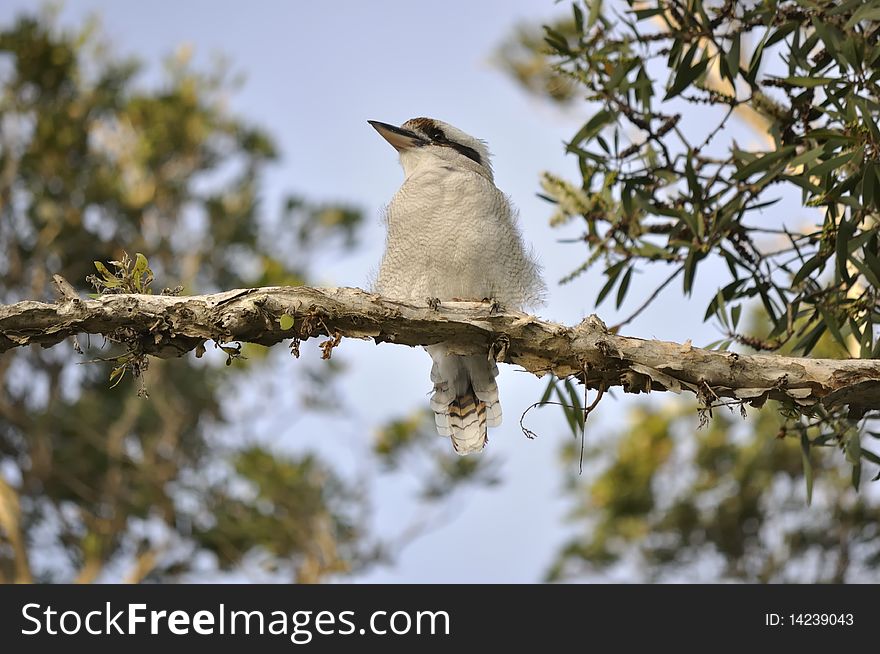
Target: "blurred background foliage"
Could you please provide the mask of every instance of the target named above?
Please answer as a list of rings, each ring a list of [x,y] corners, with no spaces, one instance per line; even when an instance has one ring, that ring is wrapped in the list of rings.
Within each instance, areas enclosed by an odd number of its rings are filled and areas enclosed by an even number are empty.
[[[311,454],[296,456],[272,450],[257,433],[242,439],[220,437],[227,420],[223,402],[233,381],[267,359],[260,347],[251,347],[227,369],[220,359],[149,360],[147,399],[139,396],[130,374],[110,389],[107,362],[120,353],[93,339],[81,339],[82,357],[67,347],[10,352],[0,359],[0,581],[172,580],[239,571],[251,563],[281,579],[312,582],[347,573],[384,558],[390,544],[374,542],[364,529],[369,502],[356,483],[342,478],[329,463]],[[260,203],[261,177],[278,155],[271,134],[228,111],[227,100],[237,83],[223,64],[208,72],[194,69],[184,47],[166,61],[161,81],[150,86],[139,82],[140,62],[115,56],[104,41],[96,21],[75,32],[58,28],[50,14],[23,16],[0,33],[0,302],[50,298],[50,276],[57,272],[86,294],[93,261],[108,262],[136,252],[145,254],[156,278],[154,289],[181,286],[184,294],[252,286],[306,283],[315,249],[345,252],[357,245],[362,212],[345,205],[318,205],[292,193],[275,212]],[[332,380],[344,366],[298,364],[289,391],[303,410],[329,410],[337,393]],[[469,476],[452,465],[438,478]]]
[[[137,84],[141,63],[112,56],[94,23],[73,34],[56,27],[49,16],[26,16],[0,30],[0,72],[2,79],[0,150],[0,302],[48,297],[50,274],[59,273],[85,293],[94,261],[119,260],[125,251],[145,253],[158,280],[190,292],[263,284],[301,284],[308,276],[308,249],[296,246],[320,232],[338,234],[344,247],[354,244],[360,213],[345,207],[320,207],[293,196],[283,209],[297,233],[275,236],[259,205],[260,177],[278,154],[268,133],[227,112],[224,97],[234,85],[223,68],[207,73],[191,68],[186,49],[167,60],[163,80],[153,88]],[[115,355],[99,342],[84,341],[82,358],[67,348],[13,352],[0,359],[0,459],[10,485],[5,483],[5,542],[0,541],[0,579],[48,581],[134,580],[172,578],[189,573],[207,553],[208,569],[230,570],[256,547],[301,580],[316,581],[329,572],[349,569],[357,562],[361,519],[346,487],[327,464],[311,457],[292,458],[255,446],[243,450],[216,442],[211,435],[224,420],[221,391],[226,379],[247,366],[224,369],[191,359],[149,362],[149,400],[139,397],[130,378],[110,390],[106,363],[80,364]]]
[[[596,299],[597,305],[614,296],[617,309],[626,308],[631,276],[647,273],[658,280],[654,291],[612,330],[619,330],[647,309],[677,279],[685,296],[692,293],[697,275],[726,275],[706,308],[704,320],[715,319],[722,337],[713,347],[807,356],[875,358],[880,270],[877,216],[880,208],[880,130],[880,2],[658,0],[653,2],[588,0],[569,4],[568,12],[544,26],[541,39],[535,26],[525,26],[497,51],[506,71],[532,94],[567,108],[586,105],[587,118],[565,147],[579,161],[580,179],[570,181],[547,171],[540,194],[552,205],[551,228],[582,226],[569,241],[586,249],[584,262],[561,282],[568,283],[600,264],[606,280]],[[693,433],[697,407],[668,400],[629,408],[616,433],[596,434],[587,422],[586,474],[576,475],[582,444],[574,442],[563,451],[572,524],[578,533],[564,547],[548,572],[548,579],[616,578],[630,580],[877,581],[879,494],[862,482],[862,466],[877,472],[875,412],[830,413],[769,404],[746,420],[715,406],[709,426]],[[565,408],[574,435],[580,438],[583,416],[578,399]],[[562,400],[582,393],[570,379],[554,394]]]

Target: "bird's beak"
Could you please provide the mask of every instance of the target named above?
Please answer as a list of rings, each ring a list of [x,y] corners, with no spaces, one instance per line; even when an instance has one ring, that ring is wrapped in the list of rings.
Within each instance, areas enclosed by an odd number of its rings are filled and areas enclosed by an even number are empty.
[[[386,140],[399,152],[403,150],[418,146],[425,145],[427,141],[413,132],[386,123],[370,120],[367,122]]]

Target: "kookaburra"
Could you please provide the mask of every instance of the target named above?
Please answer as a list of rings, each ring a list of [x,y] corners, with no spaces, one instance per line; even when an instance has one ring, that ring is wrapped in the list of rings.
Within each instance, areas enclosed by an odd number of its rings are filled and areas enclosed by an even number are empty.
[[[539,303],[545,290],[536,261],[525,249],[509,199],[495,187],[487,144],[446,123],[431,118],[413,118],[399,127],[375,121],[368,122],[398,151],[405,178],[387,208],[385,219],[387,230],[386,247],[374,289],[381,295],[413,302],[461,300],[488,301],[519,310]],[[426,347],[434,363],[430,375],[435,388],[431,400],[438,432],[451,438],[455,451],[462,455],[481,451],[487,442],[487,427],[500,425],[502,415],[495,378],[499,370],[489,354],[451,355],[442,343]]]

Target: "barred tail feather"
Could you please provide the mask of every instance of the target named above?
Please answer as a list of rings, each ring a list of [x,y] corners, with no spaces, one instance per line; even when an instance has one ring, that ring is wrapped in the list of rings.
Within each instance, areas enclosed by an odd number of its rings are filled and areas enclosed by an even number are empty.
[[[463,455],[481,451],[488,441],[487,427],[501,424],[501,410],[495,378],[498,373],[497,366],[486,358],[478,355],[468,356],[448,355],[442,344],[426,348],[433,358],[431,378],[434,383],[434,392],[431,399],[431,407],[434,412],[438,434],[451,438],[454,449],[458,454]]]

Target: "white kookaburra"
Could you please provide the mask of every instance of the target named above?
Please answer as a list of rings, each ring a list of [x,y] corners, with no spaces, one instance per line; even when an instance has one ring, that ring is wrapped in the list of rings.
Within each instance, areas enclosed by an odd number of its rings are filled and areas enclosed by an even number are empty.
[[[417,302],[440,300],[489,300],[517,310],[538,303],[545,290],[537,264],[524,247],[513,210],[506,196],[495,187],[487,144],[442,121],[426,118],[414,118],[397,127],[376,121],[368,121],[399,153],[405,180],[387,208],[387,234],[386,247],[374,290],[388,297]],[[425,348],[434,360],[430,376],[435,388],[430,402],[439,434],[450,437],[456,453],[463,455],[482,450],[487,441],[487,427],[500,425],[502,415],[495,378],[499,370],[489,354],[451,355],[442,343]]]

